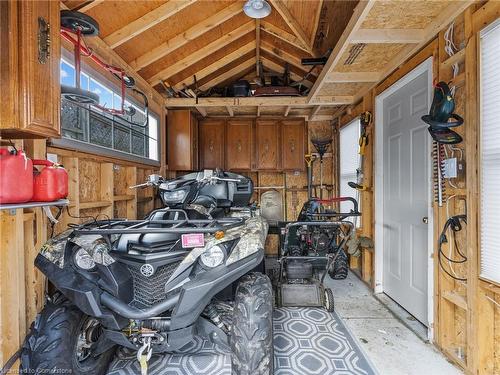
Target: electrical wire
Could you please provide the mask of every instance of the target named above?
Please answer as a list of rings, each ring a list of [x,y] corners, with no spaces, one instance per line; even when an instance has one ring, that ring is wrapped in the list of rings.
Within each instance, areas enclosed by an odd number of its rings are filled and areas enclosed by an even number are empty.
[[[452,22],[446,31],[444,35],[445,43],[444,49],[446,53],[447,53],[449,57],[453,56],[458,50],[457,46],[455,45],[453,41],[454,33],[454,22]],[[453,78],[455,78],[459,73],[459,64],[457,63],[452,64]],[[454,84],[450,89],[452,95],[454,96],[455,94],[456,87]]]

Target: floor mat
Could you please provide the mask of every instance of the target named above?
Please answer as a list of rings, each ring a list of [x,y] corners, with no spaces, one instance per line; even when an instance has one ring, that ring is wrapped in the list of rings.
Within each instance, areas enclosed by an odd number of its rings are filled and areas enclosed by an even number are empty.
[[[372,375],[376,373],[363,353],[360,349],[343,323],[336,313],[329,313],[322,309],[316,308],[298,308],[288,307],[275,310],[274,315],[274,357],[275,375],[319,374],[324,375]],[[154,355],[149,362],[149,375],[192,375],[196,374],[231,375],[231,365],[230,356],[209,342],[198,338],[177,353],[164,355]],[[140,369],[133,353],[121,349],[109,368],[108,375],[131,375],[140,374]]]

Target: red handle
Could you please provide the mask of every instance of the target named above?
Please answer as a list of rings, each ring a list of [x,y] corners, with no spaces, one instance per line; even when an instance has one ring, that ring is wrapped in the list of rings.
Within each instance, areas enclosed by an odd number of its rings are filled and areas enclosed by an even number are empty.
[[[55,163],[51,162],[53,161],[37,159],[33,159],[32,161],[33,165],[39,165],[50,166],[54,166]]]

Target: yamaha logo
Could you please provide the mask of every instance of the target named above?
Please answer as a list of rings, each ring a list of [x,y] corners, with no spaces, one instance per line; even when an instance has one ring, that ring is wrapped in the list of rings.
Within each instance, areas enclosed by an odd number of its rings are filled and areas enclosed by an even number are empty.
[[[152,276],[154,273],[154,269],[152,265],[148,264],[145,264],[141,266],[140,271],[143,276],[148,277]]]

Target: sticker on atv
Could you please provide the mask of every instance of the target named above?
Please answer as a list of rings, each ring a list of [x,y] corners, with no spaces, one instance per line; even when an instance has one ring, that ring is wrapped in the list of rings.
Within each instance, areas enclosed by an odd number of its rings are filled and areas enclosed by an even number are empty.
[[[182,234],[181,237],[182,244],[182,248],[186,248],[203,247],[205,246],[204,235],[205,234],[199,233],[191,233],[189,234]]]

